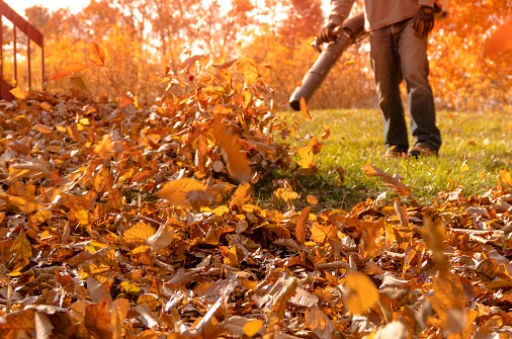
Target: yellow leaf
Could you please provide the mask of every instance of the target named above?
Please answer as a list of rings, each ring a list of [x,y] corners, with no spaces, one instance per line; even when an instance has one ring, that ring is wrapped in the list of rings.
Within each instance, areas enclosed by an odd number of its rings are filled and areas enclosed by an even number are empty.
[[[335,227],[331,225],[327,226],[324,226],[316,222],[315,222],[311,228],[310,230],[311,234],[311,240],[318,244],[323,244],[326,240],[330,239],[334,240],[338,238],[337,233],[337,231]]]
[[[256,65],[254,61],[248,58],[241,58],[237,63],[238,70],[244,75],[244,79],[245,83],[249,86],[252,86],[256,84],[258,80],[259,76],[258,70]]]
[[[344,295],[344,300],[345,304],[352,314],[359,315],[363,314],[377,303],[379,299],[379,293],[375,285],[369,277],[362,273],[356,272],[348,274],[348,275],[345,281],[345,285],[346,291]]]
[[[188,208],[192,207],[191,203],[187,199],[187,193],[194,191],[205,191],[206,187],[200,182],[194,179],[188,178],[182,178],[165,184],[159,192],[157,192],[157,197],[165,199],[169,201],[172,205]]]
[[[125,281],[120,284],[124,291],[129,294],[139,294],[141,291],[140,287],[139,287],[133,283],[126,281]]]
[[[292,190],[288,188],[280,188],[273,192],[273,195],[277,198],[284,201],[285,202],[291,202],[294,200],[298,199],[299,195],[295,192]]]
[[[252,187],[250,183],[245,182],[239,185],[233,195],[229,204],[229,208],[231,209],[236,206],[236,207],[240,208],[242,206],[250,199],[251,195]]]
[[[505,169],[501,169],[499,175],[500,173],[500,180],[504,183],[512,187],[512,173]]]
[[[304,169],[308,169],[314,167],[313,148],[309,145],[301,148],[298,148],[297,151],[299,156],[299,160],[297,162],[300,167]]]
[[[225,215],[223,214],[229,213],[230,210],[229,209],[226,205],[221,205],[223,206],[219,206],[213,210],[212,211],[215,215],[220,216]]]
[[[264,324],[264,321],[260,319],[256,319],[248,322],[243,326],[243,330],[244,334],[250,337],[252,337],[256,335],[262,328]]]
[[[25,99],[28,97],[28,93],[26,91],[19,87],[18,87],[11,89],[10,92],[14,96],[19,99]]]
[[[225,259],[223,260],[226,265],[229,265],[238,268],[239,266],[239,261],[236,246],[232,246],[228,253],[227,252],[227,257],[223,258]]]
[[[79,63],[74,63],[64,68],[59,72],[50,76],[48,79],[48,81],[54,80],[66,77],[74,73],[79,72],[87,68],[88,66],[87,64]]]
[[[251,177],[251,170],[249,166],[249,161],[246,154],[242,152],[239,142],[235,136],[231,133],[227,129],[221,121],[221,117],[217,116],[213,125],[213,134],[220,147],[225,152],[223,154],[227,164],[228,172],[233,179],[243,182],[249,182]]]
[[[13,252],[15,253],[16,261],[26,261],[28,264],[28,260],[32,253],[32,247],[24,231],[21,231],[19,235],[16,238],[9,251],[9,252]]]
[[[99,156],[104,159],[111,158],[115,153],[113,149],[111,138],[111,136],[107,134],[105,134],[102,139],[94,148],[94,152]]]
[[[53,215],[51,211],[47,210],[40,210],[35,213],[35,214],[28,217],[28,222],[29,226],[33,227],[37,227],[45,222],[50,219]]]
[[[352,57],[350,60],[345,62],[344,65],[346,67],[350,66],[354,64],[355,64],[355,59]]]
[[[102,67],[106,64],[104,63],[105,57],[105,53],[103,49],[95,42],[94,42],[92,43],[91,43],[89,51],[90,51],[89,58],[90,61],[94,64],[98,66]]]
[[[155,234],[155,231],[153,227],[145,223],[139,223],[124,232],[124,240],[128,243],[145,243],[151,236]]]
[[[137,247],[130,252],[132,254],[136,254],[143,253],[150,249],[152,247],[147,245],[142,245]]]
[[[87,118],[83,118],[79,120],[80,124],[87,126],[90,125],[90,120]]]
[[[300,110],[303,115],[305,119],[310,120],[312,120],[311,115],[310,117],[309,111],[307,107],[306,101],[304,97],[301,97],[300,100]]]
[[[80,224],[84,225],[88,225],[89,223],[89,215],[88,211],[83,208],[72,206],[70,211],[72,215]]]

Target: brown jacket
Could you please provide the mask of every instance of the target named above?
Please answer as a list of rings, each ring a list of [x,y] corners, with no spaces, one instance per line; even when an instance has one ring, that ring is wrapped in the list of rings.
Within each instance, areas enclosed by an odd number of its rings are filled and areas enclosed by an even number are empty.
[[[364,0],[365,14],[365,28],[369,31],[377,29],[413,17],[417,11],[419,5],[424,5],[433,7],[435,0]],[[328,19],[328,23],[333,23],[340,26],[348,16],[355,0],[331,0],[331,12]]]

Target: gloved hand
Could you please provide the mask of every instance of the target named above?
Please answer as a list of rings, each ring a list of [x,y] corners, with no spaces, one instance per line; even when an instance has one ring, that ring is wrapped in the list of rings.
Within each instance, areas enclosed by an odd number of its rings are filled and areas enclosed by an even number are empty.
[[[414,27],[417,37],[423,38],[427,36],[432,30],[434,26],[434,12],[432,7],[421,5],[414,17]]]
[[[325,43],[332,42],[336,40],[336,36],[333,34],[334,30],[337,26],[333,23],[329,23],[323,27],[322,28],[318,37],[320,41],[320,42]]]

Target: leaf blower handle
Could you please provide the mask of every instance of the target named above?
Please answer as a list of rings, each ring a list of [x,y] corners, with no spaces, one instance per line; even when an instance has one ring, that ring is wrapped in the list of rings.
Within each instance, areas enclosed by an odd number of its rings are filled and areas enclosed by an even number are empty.
[[[322,47],[323,43],[320,37],[318,35],[311,44],[311,45],[319,54],[323,51]],[[336,27],[332,30],[331,34],[334,39],[333,43],[332,41],[333,44],[342,33],[344,29],[345,28],[341,25]]]

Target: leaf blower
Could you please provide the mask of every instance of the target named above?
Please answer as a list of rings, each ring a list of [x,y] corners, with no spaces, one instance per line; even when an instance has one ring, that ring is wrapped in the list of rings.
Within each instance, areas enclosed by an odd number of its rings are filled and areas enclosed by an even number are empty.
[[[326,48],[322,50],[320,41],[317,37],[312,45],[315,49],[321,53],[316,61],[303,78],[301,85],[297,87],[291,96],[289,102],[291,108],[297,111],[300,110],[300,101],[303,97],[307,102],[311,97],[315,91],[321,84],[333,66],[347,48],[366,35],[364,28],[364,14],[362,13],[346,20],[341,27],[335,30],[337,37],[336,41],[328,44]]]

